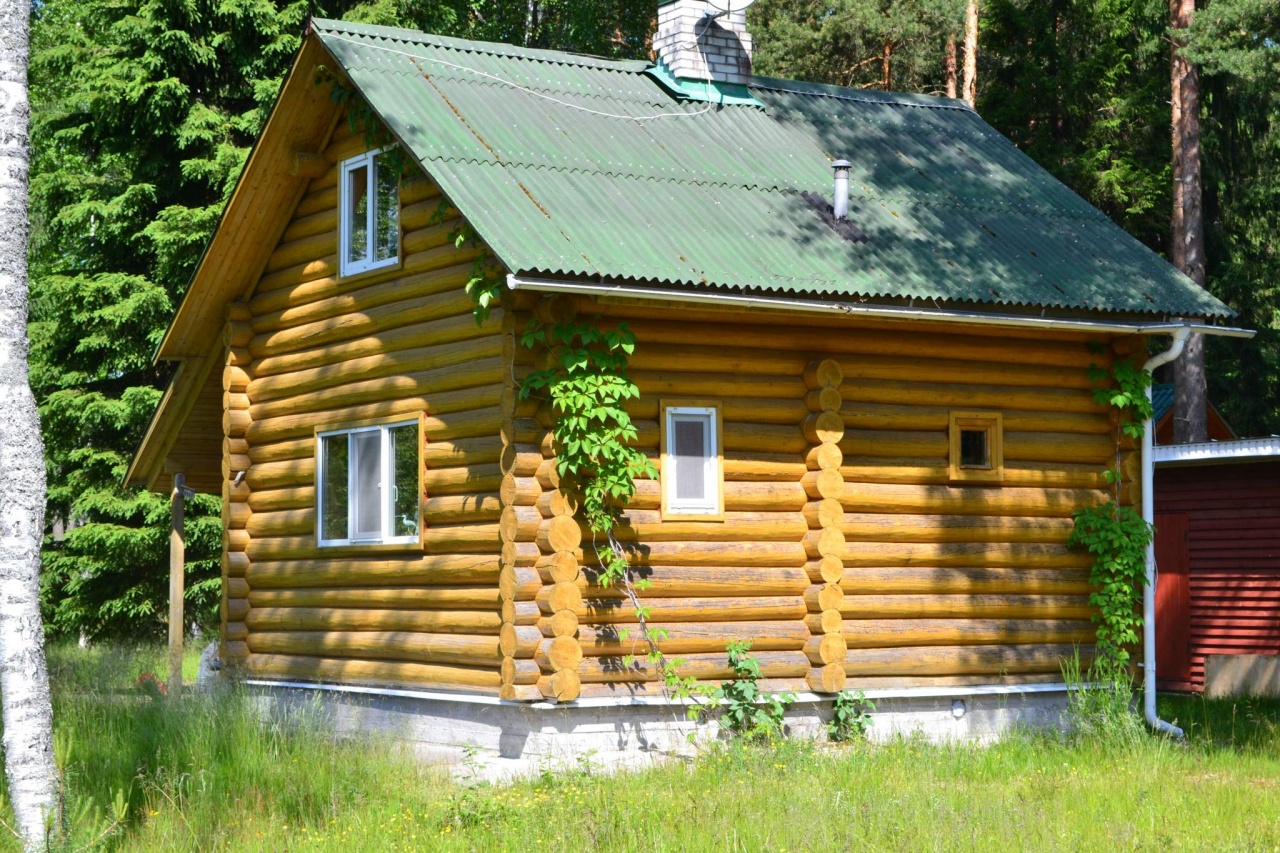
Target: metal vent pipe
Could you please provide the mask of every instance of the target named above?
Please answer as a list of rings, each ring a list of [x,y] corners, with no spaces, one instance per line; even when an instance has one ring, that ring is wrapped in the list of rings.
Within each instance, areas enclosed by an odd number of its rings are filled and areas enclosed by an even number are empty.
[[[849,190],[849,176],[850,162],[842,159],[835,161],[832,165],[835,175],[834,179],[833,212],[835,220],[846,220],[848,216]]]

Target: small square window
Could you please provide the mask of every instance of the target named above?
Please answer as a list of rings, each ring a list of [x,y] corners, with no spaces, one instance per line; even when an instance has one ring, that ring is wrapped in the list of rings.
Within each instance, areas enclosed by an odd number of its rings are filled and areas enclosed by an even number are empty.
[[[950,450],[949,473],[951,482],[997,483],[1003,480],[1003,446],[1002,417],[1000,413],[982,412],[951,412],[950,417]]]
[[[341,164],[339,209],[340,213],[340,274],[346,276],[395,264],[399,259],[399,177],[388,161],[389,148],[368,152],[346,160]]]
[[[686,519],[719,520],[723,517],[721,447],[719,404],[688,403],[668,404],[662,404],[661,456],[662,508],[663,516],[679,516]]]
[[[418,542],[420,524],[419,477],[419,420],[322,431],[317,434],[317,538],[320,546]]]

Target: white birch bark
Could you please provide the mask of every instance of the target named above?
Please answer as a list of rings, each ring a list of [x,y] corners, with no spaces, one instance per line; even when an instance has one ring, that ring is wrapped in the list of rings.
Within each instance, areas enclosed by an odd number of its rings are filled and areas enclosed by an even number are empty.
[[[0,0],[0,402],[0,560],[0,700],[3,716],[3,745],[9,797],[27,851],[47,849],[50,818],[57,806],[57,777],[53,751],[52,716],[39,597],[39,573],[46,484],[38,416],[28,377],[27,309],[28,305],[27,256],[28,218],[29,114],[27,79],[30,4],[25,0]]]

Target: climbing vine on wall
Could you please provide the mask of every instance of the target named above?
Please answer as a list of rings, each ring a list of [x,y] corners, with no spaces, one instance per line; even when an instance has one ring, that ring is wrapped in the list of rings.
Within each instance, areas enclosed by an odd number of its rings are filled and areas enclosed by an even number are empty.
[[[1102,678],[1115,679],[1127,668],[1130,656],[1127,649],[1138,642],[1142,619],[1140,607],[1145,576],[1146,550],[1154,531],[1134,507],[1121,501],[1124,482],[1121,462],[1126,438],[1136,441],[1143,437],[1146,422],[1151,416],[1151,404],[1146,392],[1151,382],[1151,374],[1128,359],[1116,359],[1108,370],[1092,363],[1088,375],[1096,384],[1094,395],[1096,401],[1111,408],[1116,414],[1114,462],[1103,472],[1113,494],[1108,501],[1076,512],[1068,545],[1086,549],[1093,557],[1090,602],[1097,610],[1093,620],[1098,624],[1096,674]]]

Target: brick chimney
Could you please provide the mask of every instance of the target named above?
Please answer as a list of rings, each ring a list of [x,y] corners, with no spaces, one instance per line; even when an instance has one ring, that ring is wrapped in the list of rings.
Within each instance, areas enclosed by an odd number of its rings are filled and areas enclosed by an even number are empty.
[[[675,77],[697,81],[711,80],[722,83],[749,84],[752,71],[752,38],[747,31],[745,11],[723,12],[708,0],[667,0],[659,5],[658,28],[652,44],[661,61]],[[720,0],[720,6],[729,5]]]

